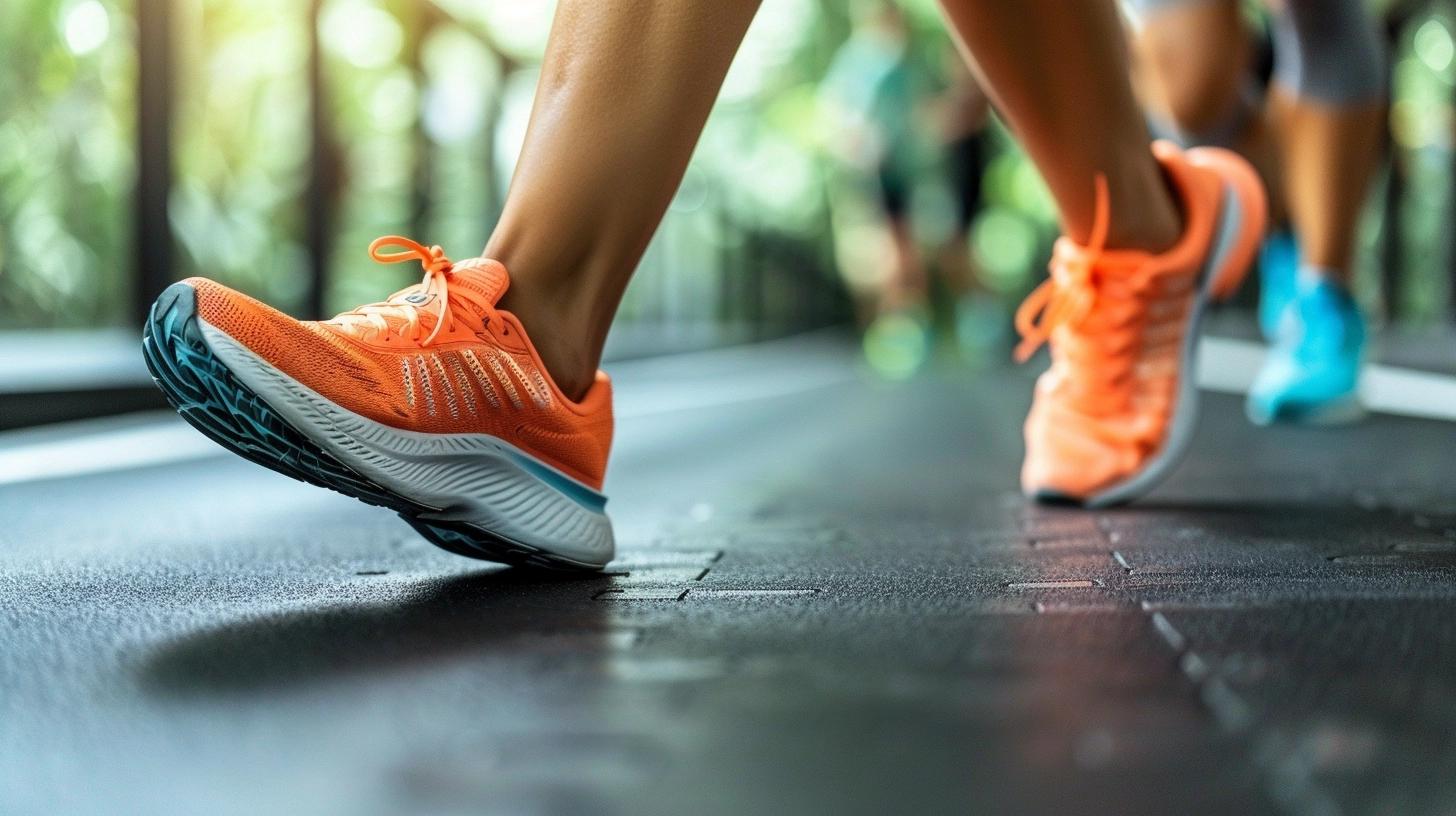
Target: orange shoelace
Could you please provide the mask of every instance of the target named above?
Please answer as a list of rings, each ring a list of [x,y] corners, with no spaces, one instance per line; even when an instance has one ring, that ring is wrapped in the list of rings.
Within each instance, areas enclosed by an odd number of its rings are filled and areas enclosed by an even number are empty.
[[[1051,337],[1052,331],[1059,325],[1079,326],[1095,305],[1097,294],[1097,266],[1104,250],[1110,222],[1110,205],[1106,177],[1100,174],[1095,178],[1096,194],[1093,227],[1085,253],[1064,252],[1066,245],[1059,240],[1049,267],[1050,276],[1026,297],[1015,313],[1015,326],[1022,339],[1014,351],[1016,362],[1024,362]]]
[[[1085,248],[1065,238],[1058,241],[1049,268],[1051,276],[1033,291],[1016,311],[1015,325],[1022,338],[1014,353],[1018,362],[1024,362],[1062,326],[1070,330],[1055,350],[1068,375],[1069,395],[1082,410],[1095,414],[1125,409],[1129,394],[1123,383],[1139,360],[1145,346],[1144,329],[1149,320],[1159,316],[1149,302],[1155,297],[1154,287],[1177,270],[1146,262],[1152,257],[1144,253],[1106,250],[1110,218],[1110,203],[1106,178],[1100,174],[1096,180],[1096,200],[1093,229]],[[1136,304],[1120,304],[1125,299],[1137,300]]]
[[[425,271],[422,282],[396,293],[384,302],[366,305],[335,317],[330,323],[367,340],[392,332],[408,338],[422,346],[429,346],[443,329],[452,330],[458,320],[477,333],[482,333],[495,308],[485,295],[465,286],[450,287],[454,266],[439,246],[426,247],[407,238],[388,236],[374,240],[369,247],[370,258],[381,263],[396,263],[419,259]],[[422,341],[425,315],[433,316],[433,327]],[[432,312],[424,312],[421,307],[433,301],[436,305]],[[384,247],[401,247],[402,252],[383,252]]]

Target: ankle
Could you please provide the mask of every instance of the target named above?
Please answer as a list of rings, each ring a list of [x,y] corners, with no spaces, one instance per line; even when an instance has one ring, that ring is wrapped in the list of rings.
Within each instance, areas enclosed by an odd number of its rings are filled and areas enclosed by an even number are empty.
[[[1106,206],[1107,229],[1104,246],[1108,249],[1141,251],[1159,255],[1174,247],[1183,236],[1184,227],[1179,194],[1164,169],[1151,153],[1142,150],[1108,163],[1096,185],[1100,189],[1093,207],[1082,209],[1065,222],[1066,235],[1080,245],[1089,245],[1101,209]]]
[[[535,344],[536,350],[549,376],[563,396],[574,402],[578,402],[585,397],[595,381],[597,368],[596,363],[578,349],[572,349],[563,344],[548,342]]]
[[[1348,291],[1348,275],[1338,267],[1305,263],[1299,265],[1296,275],[1297,285],[1303,290],[1311,289],[1322,283],[1327,283],[1335,286],[1342,290]]]
[[[1115,186],[1110,190],[1110,219],[1107,246],[1111,248],[1140,250],[1155,254],[1162,254],[1175,246],[1182,236],[1184,228],[1183,217],[1176,192],[1164,174],[1158,173],[1153,179],[1141,179],[1140,183]]]
[[[1157,256],[1173,248],[1181,236],[1181,225],[1176,221],[1172,222],[1175,226],[1170,228],[1160,224],[1128,223],[1120,226],[1114,221],[1109,230],[1107,244],[1108,248],[1140,250]]]
[[[573,401],[582,399],[594,383],[598,360],[588,352],[589,345],[560,328],[582,324],[541,305],[541,301],[514,287],[502,296],[497,308],[512,315],[519,322],[542,364],[546,374],[564,396]]]

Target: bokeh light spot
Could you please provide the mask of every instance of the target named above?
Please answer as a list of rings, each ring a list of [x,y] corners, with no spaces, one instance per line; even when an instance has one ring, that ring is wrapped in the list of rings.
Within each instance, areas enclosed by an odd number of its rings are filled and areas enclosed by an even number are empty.
[[[403,32],[397,20],[389,12],[362,0],[342,0],[331,5],[321,24],[323,38],[331,51],[337,54],[357,68],[378,68],[394,62],[403,46]]]
[[[926,361],[930,347],[927,328],[912,316],[901,313],[892,313],[880,317],[871,324],[864,337],[864,351],[866,361],[875,372],[886,379],[899,380],[906,379],[913,375]]]
[[[1036,231],[1026,219],[1005,208],[990,208],[977,219],[973,229],[973,249],[976,260],[988,278],[988,282],[999,291],[1010,291],[1021,285],[1029,271],[1035,255],[1037,243]]]
[[[97,0],[84,0],[70,9],[63,19],[63,34],[68,49],[73,54],[78,56],[90,53],[99,48],[107,39],[110,33],[110,19],[105,7]]]
[[[1446,26],[1438,19],[1430,19],[1418,29],[1414,39],[1414,50],[1422,62],[1434,72],[1443,73],[1451,64],[1456,52],[1456,47]]]

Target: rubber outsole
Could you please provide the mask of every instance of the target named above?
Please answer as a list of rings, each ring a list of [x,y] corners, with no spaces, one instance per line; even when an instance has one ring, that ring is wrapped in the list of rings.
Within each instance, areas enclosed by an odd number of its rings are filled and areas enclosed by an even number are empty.
[[[597,571],[601,565],[585,564],[504,537],[471,524],[420,518],[439,511],[401,496],[370,481],[309,440],[231,372],[205,343],[196,312],[196,291],[181,282],[168,287],[152,307],[143,330],[143,357],[154,379],[170,403],[189,424],[214,441],[243,458],[303,482],[322,487],[397,513],[429,542],[457,555],[518,566],[558,570]]]
[[[1271,410],[1250,399],[1246,403],[1246,415],[1253,425],[1268,426],[1278,424],[1289,424],[1313,427],[1333,427],[1354,424],[1366,418],[1368,414],[1357,394],[1353,394],[1327,401],[1307,401],[1288,400],[1282,401]]]

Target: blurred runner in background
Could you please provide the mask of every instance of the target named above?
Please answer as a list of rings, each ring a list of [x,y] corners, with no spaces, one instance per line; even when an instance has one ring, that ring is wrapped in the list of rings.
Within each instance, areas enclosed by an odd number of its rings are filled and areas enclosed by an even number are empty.
[[[945,146],[946,174],[954,204],[954,222],[941,250],[939,268],[947,289],[954,299],[953,307],[954,333],[962,359],[978,365],[1004,359],[1006,348],[1003,341],[1007,328],[1006,305],[987,288],[970,250],[970,234],[976,218],[983,208],[983,179],[991,158],[992,146],[987,127],[990,116],[989,100],[959,53],[951,50],[944,53],[945,72],[950,82],[943,96],[941,133]]]
[[[989,103],[958,53],[916,37],[903,8],[888,0],[863,0],[852,7],[853,32],[836,54],[821,85],[820,98],[825,117],[826,147],[856,183],[838,185],[837,202],[842,265],[859,304],[867,359],[881,375],[897,378],[911,375],[931,353],[936,311],[946,311],[962,355],[978,360],[1002,336],[1005,307],[984,297],[969,252],[969,229],[981,205],[981,180],[986,161],[983,132],[988,116]],[[938,181],[948,193],[945,235],[930,235],[917,224],[916,189]],[[866,206],[864,191],[872,186],[878,206]],[[935,304],[937,276],[947,303]]]
[[[1155,129],[1185,145],[1214,145],[1235,148],[1259,168],[1272,194],[1271,204],[1287,218],[1287,226],[1270,236],[1263,252],[1260,328],[1273,347],[1247,399],[1248,416],[1260,425],[1282,420],[1329,424],[1353,420],[1363,414],[1356,389],[1367,329],[1350,292],[1356,226],[1379,158],[1386,93],[1386,57],[1379,29],[1362,0],[1266,0],[1274,72],[1266,90],[1259,74],[1249,16],[1238,0],[1133,0],[1137,83]]]

